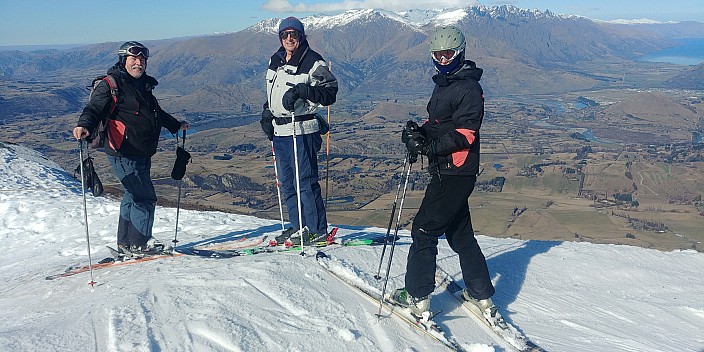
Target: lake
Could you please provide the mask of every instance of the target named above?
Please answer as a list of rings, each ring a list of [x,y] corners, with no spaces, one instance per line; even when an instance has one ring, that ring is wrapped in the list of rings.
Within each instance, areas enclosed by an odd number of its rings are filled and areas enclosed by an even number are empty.
[[[681,43],[681,46],[675,47],[649,54],[639,59],[640,61],[659,62],[667,62],[680,65],[697,65],[704,62],[704,38],[681,38],[676,40]]]

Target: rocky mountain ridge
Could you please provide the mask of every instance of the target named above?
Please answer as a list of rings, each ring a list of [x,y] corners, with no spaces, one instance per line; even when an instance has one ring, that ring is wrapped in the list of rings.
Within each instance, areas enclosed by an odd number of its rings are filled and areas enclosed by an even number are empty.
[[[341,103],[368,99],[369,97],[411,100],[427,95],[434,70],[427,49],[428,36],[437,25],[452,23],[460,27],[467,35],[467,56],[485,70],[483,81],[487,93],[494,96],[517,94],[545,94],[593,88],[613,79],[608,71],[586,71],[584,66],[602,67],[601,63],[629,63],[640,55],[674,45],[671,39],[645,25],[631,26],[596,22],[583,17],[553,14],[549,11],[528,10],[503,5],[491,7],[480,6],[419,12],[395,13],[383,10],[355,10],[332,16],[318,15],[303,18],[311,46],[329,61],[340,83]],[[236,115],[258,110],[264,100],[264,75],[269,57],[280,46],[274,32],[280,19],[267,19],[239,32],[174,40],[142,41],[152,49],[148,73],[159,80],[158,95],[167,110],[187,113],[221,113]],[[81,108],[88,93],[83,88],[91,78],[106,71],[116,60],[115,49],[120,43],[102,43],[65,50],[43,50],[30,52],[0,51],[0,76],[4,81],[0,103],[3,117],[42,112],[53,114],[75,111]],[[36,96],[44,97],[42,108],[28,109],[27,104]],[[685,23],[687,34],[699,30],[704,38],[704,27]],[[60,87],[48,89],[47,84]]]

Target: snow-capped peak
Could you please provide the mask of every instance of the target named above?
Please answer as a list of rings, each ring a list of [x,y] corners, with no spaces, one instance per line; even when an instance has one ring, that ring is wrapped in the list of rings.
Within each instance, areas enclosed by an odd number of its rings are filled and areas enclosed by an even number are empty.
[[[676,21],[660,21],[644,18],[639,19],[633,19],[629,20],[625,19],[620,19],[604,21],[600,20],[593,20],[599,22],[604,22],[614,24],[634,25],[641,24],[672,24],[679,23]]]
[[[412,25],[412,23],[396,13],[381,9],[362,9],[360,10],[349,10],[337,15],[316,15],[304,18],[302,21],[307,28],[315,29],[324,28],[331,28],[348,24],[355,21],[359,21],[372,20],[376,18],[383,17],[408,25]]]
[[[335,15],[317,14],[300,19],[307,30],[330,28],[346,25],[355,21],[371,21],[380,17],[386,18],[414,28],[418,28],[430,24],[437,26],[455,23],[469,16],[498,18],[502,17],[515,16],[526,18],[571,18],[580,16],[568,15],[556,15],[548,10],[542,11],[535,9],[531,10],[523,9],[510,5],[488,7],[481,5],[474,5],[462,8],[422,9],[416,9],[399,12],[394,12],[381,9],[365,9],[349,10]],[[249,30],[276,33],[280,19],[273,18],[264,20],[249,28]]]
[[[302,18],[301,21],[306,29],[305,31],[317,29],[327,29],[346,25],[355,21],[371,21],[380,17],[384,17],[408,26],[416,27],[417,24],[394,12],[380,9],[361,9],[359,10],[349,10],[339,14],[334,15],[318,14]],[[278,29],[278,25],[281,19],[274,18],[264,20],[249,28],[254,31],[262,31],[272,33],[276,33]]]
[[[509,5],[502,5],[489,7],[482,5],[473,5],[461,8],[423,9],[414,9],[400,12],[396,12],[380,9],[364,9],[350,10],[334,15],[318,14],[306,17],[301,19],[307,30],[322,29],[328,29],[346,25],[356,21],[371,22],[381,18],[385,18],[413,28],[420,28],[428,25],[439,26],[457,23],[466,18],[474,19],[483,18],[505,19],[509,18],[529,20],[542,19],[584,19],[597,22],[626,25],[647,24],[668,24],[679,23],[674,21],[663,22],[645,18],[628,20],[620,19],[607,21],[593,19],[582,16],[570,14],[556,14],[547,9],[543,11],[536,9],[524,9]],[[276,18],[264,20],[249,28],[248,30],[272,33],[276,33],[280,19]]]

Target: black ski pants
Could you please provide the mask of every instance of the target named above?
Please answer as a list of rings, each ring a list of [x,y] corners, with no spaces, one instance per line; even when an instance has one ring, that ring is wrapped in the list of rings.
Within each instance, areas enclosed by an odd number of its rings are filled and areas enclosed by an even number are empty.
[[[490,280],[488,269],[485,258],[476,240],[472,226],[468,200],[473,190],[476,180],[476,176],[464,176],[434,175],[426,191],[420,207],[412,225],[412,243],[408,256],[405,280],[406,289],[412,297],[421,298],[430,295],[435,289],[435,280],[437,248],[439,237],[445,234],[451,248],[458,254],[463,277],[467,290],[474,299],[485,299],[490,297],[496,292]]]

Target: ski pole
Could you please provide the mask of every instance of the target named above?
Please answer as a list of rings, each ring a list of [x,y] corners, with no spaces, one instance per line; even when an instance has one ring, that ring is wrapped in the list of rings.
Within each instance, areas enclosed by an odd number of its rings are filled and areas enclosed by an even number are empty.
[[[325,200],[324,204],[326,211],[328,206],[328,202],[329,188],[328,189],[329,181],[329,172],[330,150],[330,132],[331,134],[330,128],[331,118],[330,120],[331,112],[331,108],[328,104],[327,111],[327,115],[328,131],[326,137],[326,167],[325,190]],[[332,60],[329,63],[329,69],[332,74]]]
[[[403,176],[406,170],[409,158],[407,156],[404,160],[401,172],[396,194],[393,202],[389,221],[386,234],[382,251],[377,272],[374,278],[377,280],[381,279],[380,272],[388,243],[390,238],[389,236],[390,234],[394,216],[396,211],[397,203],[401,189],[401,186],[403,182]]]
[[[274,162],[274,167],[276,184],[277,188],[278,202],[280,214],[280,217],[282,232],[285,231],[284,219],[283,214],[282,204],[281,191],[280,184],[278,176],[278,171],[276,161],[276,157],[273,140],[271,143],[271,149]]]
[[[177,238],[180,207],[181,195],[182,181],[181,177],[178,184],[178,195],[177,202],[176,217],[175,224],[176,222],[174,238],[172,241],[172,251],[175,247],[178,242]],[[182,130],[182,147],[185,151],[186,130]],[[177,154],[178,152],[178,134],[177,136]]]
[[[292,117],[293,139],[294,155],[295,173],[296,183],[297,201],[297,205],[299,225],[299,231],[301,246],[301,256],[305,255],[304,248],[304,240],[303,235],[304,235],[302,219],[301,197],[300,184],[299,166],[298,161],[296,132],[295,119],[295,114],[293,110],[291,113]]]
[[[391,266],[396,243],[397,234],[399,230],[402,211],[405,198],[410,174],[412,167],[412,163],[409,162],[409,164],[404,183],[403,191],[399,206],[398,215],[394,232],[394,234],[387,266],[385,278],[379,304],[379,310],[376,316],[380,317],[382,312],[383,302],[384,297],[387,286]],[[407,156],[408,160],[412,157],[409,152]]]
[[[92,289],[97,282],[94,281],[92,263],[91,249],[90,242],[88,222],[87,210],[85,181],[83,159],[83,141],[82,138],[79,142],[79,151],[80,165],[81,183],[83,204],[84,218],[86,238],[87,245],[87,249],[89,260],[90,282],[88,283]],[[86,144],[87,147],[87,141]]]

